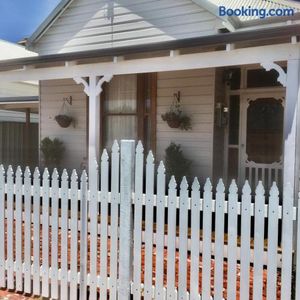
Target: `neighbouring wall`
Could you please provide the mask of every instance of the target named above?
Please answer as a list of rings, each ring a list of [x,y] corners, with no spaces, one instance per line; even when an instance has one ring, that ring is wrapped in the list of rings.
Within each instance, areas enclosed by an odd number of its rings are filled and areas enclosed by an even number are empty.
[[[86,95],[83,91],[82,85],[78,85],[71,79],[67,79],[63,80],[56,80],[40,81],[40,116],[41,120],[40,125],[40,139],[47,137],[60,139],[64,143],[66,150],[64,159],[61,167],[69,169],[69,170],[75,168],[80,171],[83,163],[86,162],[87,153],[86,144],[87,133],[86,118],[87,99]],[[60,113],[64,97],[68,97],[72,96],[73,101],[72,105],[68,107],[68,110],[75,120],[75,125],[68,128],[61,128],[56,122],[54,118],[56,115]]]
[[[4,83],[0,83],[0,98],[3,97],[15,97],[34,96],[38,96],[38,84],[33,83],[17,82],[6,82]]]
[[[157,110],[157,159],[163,159],[165,154],[165,150],[172,141],[182,146],[183,151],[187,158],[192,159],[192,176],[198,176],[202,184],[206,177],[212,177],[213,171],[213,140],[214,118],[215,69],[202,69],[200,70],[193,70],[170,72],[166,72],[158,73]],[[190,115],[192,119],[192,130],[184,131],[170,128],[161,118],[161,114],[168,110],[173,100],[173,94],[178,91],[181,91],[181,102],[183,111]]]

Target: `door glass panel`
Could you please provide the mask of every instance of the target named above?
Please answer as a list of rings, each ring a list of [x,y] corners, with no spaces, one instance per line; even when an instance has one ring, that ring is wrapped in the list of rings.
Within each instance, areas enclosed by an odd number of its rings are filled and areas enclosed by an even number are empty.
[[[281,159],[282,151],[283,129],[283,108],[281,100],[277,100],[273,98],[261,98],[249,102],[249,106],[247,110],[247,121],[246,144],[246,152],[248,156],[248,161],[253,161],[257,163],[268,164],[275,162],[279,162]]]

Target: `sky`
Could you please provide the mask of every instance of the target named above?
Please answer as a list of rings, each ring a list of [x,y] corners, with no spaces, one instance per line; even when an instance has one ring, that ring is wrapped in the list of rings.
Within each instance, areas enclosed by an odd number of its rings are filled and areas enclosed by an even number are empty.
[[[26,37],[29,37],[43,21],[50,13],[61,0],[0,0],[0,39],[7,40],[13,42],[17,42],[21,40]]]

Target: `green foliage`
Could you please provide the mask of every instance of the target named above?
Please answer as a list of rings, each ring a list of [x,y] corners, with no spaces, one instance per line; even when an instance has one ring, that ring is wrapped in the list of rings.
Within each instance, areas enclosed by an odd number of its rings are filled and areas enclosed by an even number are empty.
[[[48,136],[41,141],[41,146],[40,148],[44,156],[45,164],[46,167],[54,168],[55,167],[59,167],[64,155],[65,149],[63,142],[56,138],[55,137],[52,141]]]
[[[192,161],[186,158],[185,157],[182,150],[180,145],[172,142],[166,149],[165,152],[165,161],[166,173],[169,178],[173,175],[174,175],[177,182],[181,181],[183,176],[187,176],[187,178],[190,174],[190,168]]]
[[[161,115],[163,121],[167,122],[170,128],[178,128],[182,130],[188,130],[192,129],[191,122],[191,118],[183,113],[180,107],[180,104],[181,103],[177,102],[172,104],[169,111]]]

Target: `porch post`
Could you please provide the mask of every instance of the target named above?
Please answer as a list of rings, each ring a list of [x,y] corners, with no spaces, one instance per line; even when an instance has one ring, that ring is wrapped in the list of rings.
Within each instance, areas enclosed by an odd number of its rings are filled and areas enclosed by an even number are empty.
[[[100,152],[99,154],[100,148],[99,140],[100,132],[100,95],[102,91],[102,86],[104,82],[109,82],[113,75],[111,74],[107,74],[100,78],[100,79],[96,76],[89,76],[88,78],[78,77],[73,78],[77,84],[84,84],[84,92],[88,95],[89,99],[89,110],[88,114],[89,118],[89,126],[88,149],[88,170],[92,170],[92,166],[95,162],[95,159],[98,163]]]
[[[293,189],[294,193],[294,199],[296,199],[298,191],[299,185],[299,148],[300,144],[299,140],[300,136],[300,119],[299,114],[300,106],[299,108],[300,97],[299,93],[300,79],[300,59],[293,59],[287,61],[287,72],[286,93],[286,97],[284,115],[284,139],[283,176],[283,184],[285,187],[287,183],[290,183]]]

